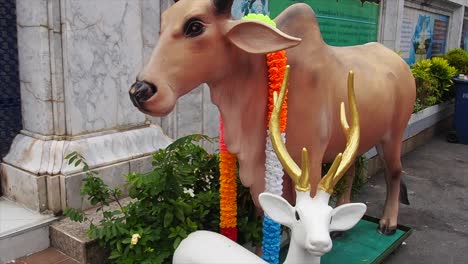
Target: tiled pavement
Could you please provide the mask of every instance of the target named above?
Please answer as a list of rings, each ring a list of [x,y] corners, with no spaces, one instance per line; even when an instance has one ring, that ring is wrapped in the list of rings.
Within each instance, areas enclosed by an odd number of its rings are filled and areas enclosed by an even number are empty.
[[[14,261],[7,263],[10,264],[80,264],[77,261],[67,256],[61,252],[53,248],[49,248],[45,250],[37,253],[30,256],[20,258]]]

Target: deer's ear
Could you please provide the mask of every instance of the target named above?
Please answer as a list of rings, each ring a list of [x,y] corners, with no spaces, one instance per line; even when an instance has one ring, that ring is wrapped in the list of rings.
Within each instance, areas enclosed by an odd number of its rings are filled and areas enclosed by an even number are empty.
[[[267,193],[261,193],[259,196],[259,202],[266,215],[276,222],[286,226],[291,227],[294,220],[294,208],[283,198],[279,196],[273,194]]]
[[[256,54],[264,54],[286,49],[298,45],[301,41],[301,39],[290,36],[275,28],[260,22],[249,20],[238,20],[234,21],[225,22],[224,29],[225,34],[230,41],[239,48],[249,53]]]
[[[367,208],[365,204],[361,203],[352,203],[348,204],[344,204],[336,208],[332,211],[332,221],[330,225],[330,231],[343,231],[348,230],[355,226],[359,221],[365,213]]]

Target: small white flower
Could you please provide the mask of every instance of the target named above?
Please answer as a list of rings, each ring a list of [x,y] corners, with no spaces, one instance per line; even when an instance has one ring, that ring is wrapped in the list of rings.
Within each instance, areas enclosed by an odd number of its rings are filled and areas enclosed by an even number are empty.
[[[142,237],[138,234],[133,234],[132,237],[131,241],[131,245],[135,245],[139,242],[137,241]]]
[[[195,190],[191,189],[184,188],[184,191],[183,192],[190,195],[192,197],[196,196],[194,195],[194,191]]]

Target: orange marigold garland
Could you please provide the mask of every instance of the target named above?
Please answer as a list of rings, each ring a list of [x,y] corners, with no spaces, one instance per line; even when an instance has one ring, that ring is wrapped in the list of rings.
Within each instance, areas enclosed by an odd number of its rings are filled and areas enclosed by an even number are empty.
[[[268,54],[267,55],[267,61],[269,81],[268,98],[268,106],[267,125],[269,123],[274,106],[274,92],[280,92],[286,69],[287,62],[286,51],[280,51]],[[267,135],[265,152],[266,156],[265,165],[265,191],[281,196],[282,195],[283,179],[283,168],[274,151],[269,134],[269,129],[267,129],[268,137]],[[263,234],[262,249],[263,253],[262,258],[269,263],[274,264],[279,263],[279,258],[281,239],[281,225],[272,220],[266,215],[263,222]],[[286,97],[281,109],[280,116],[280,128],[283,141],[285,141],[285,133],[287,121],[287,108]]]
[[[224,141],[224,128],[221,116],[219,121],[220,127],[220,142],[219,140],[220,148],[220,233],[237,242],[237,192],[236,173],[237,165],[236,167],[237,160],[235,155],[228,152],[227,148]]]
[[[268,113],[267,122],[268,126],[274,106],[274,100],[273,96],[274,92],[280,93],[280,92],[286,69],[287,62],[286,51],[277,51],[279,52],[270,53],[266,55],[267,61],[269,81],[268,98]],[[285,103],[283,103],[280,114],[280,129],[283,134],[286,130],[287,118],[287,96],[288,90],[286,90],[285,99]]]

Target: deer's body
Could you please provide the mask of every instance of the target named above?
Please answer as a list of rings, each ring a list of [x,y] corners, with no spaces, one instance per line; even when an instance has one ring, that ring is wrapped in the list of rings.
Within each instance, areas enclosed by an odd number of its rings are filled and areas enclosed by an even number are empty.
[[[288,8],[276,18],[278,31],[258,22],[232,21],[226,11],[233,2],[228,0],[204,0],[196,1],[182,0],[167,10],[163,17],[161,38],[150,61],[140,77],[143,81],[136,84],[130,91],[133,100],[140,110],[152,115],[164,115],[171,111],[177,98],[204,82],[208,83],[213,103],[218,106],[225,125],[225,141],[229,151],[238,157],[242,183],[251,190],[252,196],[258,207],[258,195],[265,190],[265,154],[267,90],[267,68],[264,54],[273,51],[287,49],[288,62],[294,70],[289,83],[288,106],[287,147],[296,163],[300,160],[301,150],[305,146],[311,153],[309,160],[311,176],[309,182],[316,187],[320,179],[322,162],[328,162],[345,147],[345,138],[340,130],[338,104],[346,99],[346,75],[350,69],[356,73],[356,95],[358,108],[361,113],[361,141],[358,151],[359,155],[377,144],[381,156],[385,162],[388,191],[384,214],[380,223],[382,231],[396,227],[397,223],[401,170],[400,153],[403,134],[411,114],[415,98],[415,83],[408,66],[396,53],[376,43],[350,47],[332,47],[325,44],[320,34],[318,23],[313,10],[305,4],[297,4]],[[290,202],[294,201],[294,192],[289,178],[285,178],[284,196]],[[198,21],[203,26],[190,24],[191,19]],[[197,31],[198,27],[203,27],[203,31]]]

